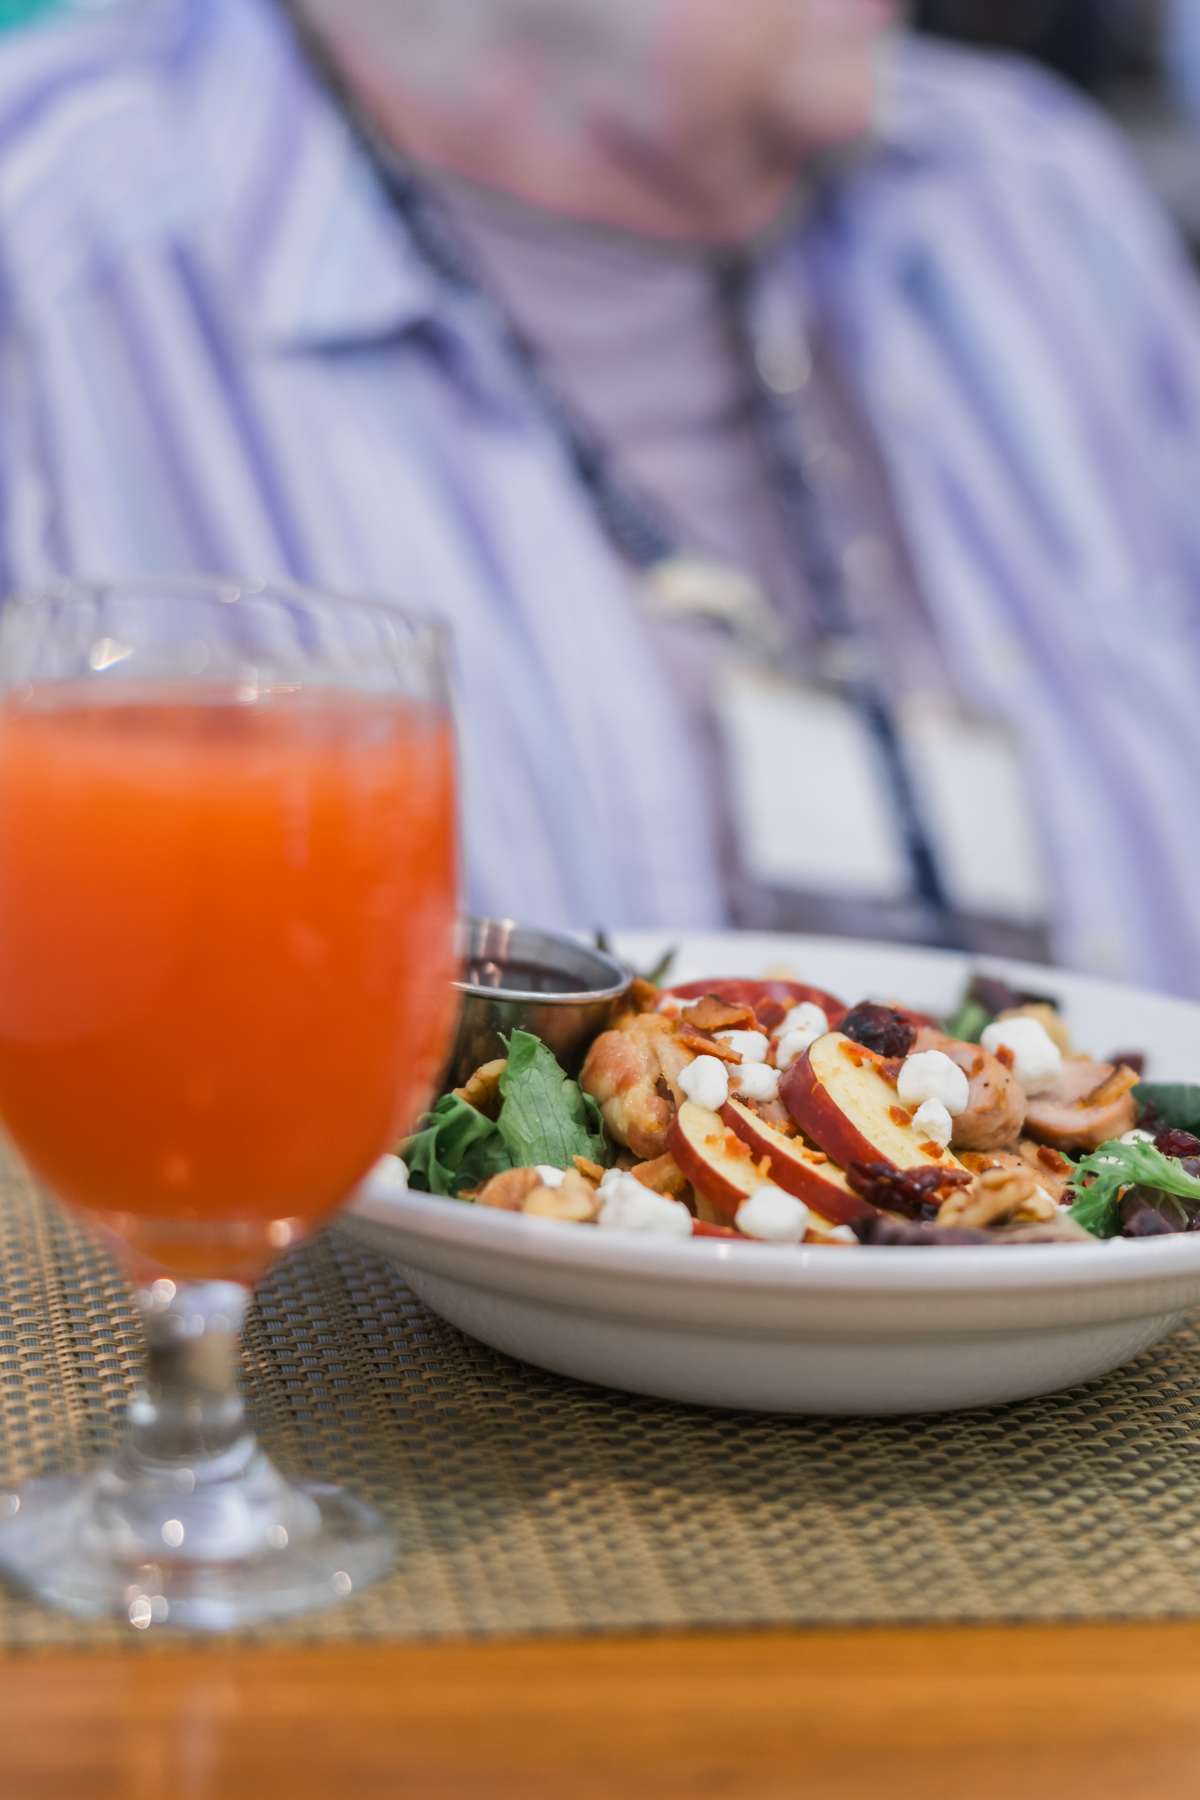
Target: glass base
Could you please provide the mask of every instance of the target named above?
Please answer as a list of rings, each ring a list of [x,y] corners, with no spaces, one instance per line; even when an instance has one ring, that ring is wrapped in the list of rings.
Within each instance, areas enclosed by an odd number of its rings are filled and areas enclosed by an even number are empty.
[[[338,1603],[384,1573],[397,1553],[393,1529],[375,1510],[328,1484],[286,1481],[256,1446],[238,1482],[233,1517],[225,1494],[219,1520],[212,1516],[211,1497],[164,1484],[153,1504],[140,1483],[130,1484],[119,1461],[82,1474],[30,1480],[17,1492],[0,1498],[0,1571],[45,1601],[83,1619],[118,1615],[140,1630],[163,1625],[221,1632]],[[188,1554],[188,1541],[206,1552]]]

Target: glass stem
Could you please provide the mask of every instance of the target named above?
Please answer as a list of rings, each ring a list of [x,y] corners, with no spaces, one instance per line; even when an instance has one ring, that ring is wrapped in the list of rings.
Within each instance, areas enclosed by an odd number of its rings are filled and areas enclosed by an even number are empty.
[[[227,1479],[243,1470],[254,1448],[237,1383],[239,1335],[249,1296],[240,1285],[219,1281],[159,1281],[140,1293],[147,1347],[144,1384],[131,1406],[131,1427],[120,1458],[126,1475],[190,1471],[195,1481]]]

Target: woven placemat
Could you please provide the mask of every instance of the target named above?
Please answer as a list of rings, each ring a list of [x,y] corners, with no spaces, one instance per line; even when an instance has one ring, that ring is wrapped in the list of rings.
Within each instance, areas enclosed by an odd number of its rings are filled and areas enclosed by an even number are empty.
[[[263,1286],[247,1331],[246,1393],[265,1444],[284,1468],[350,1484],[394,1516],[404,1551],[392,1576],[341,1608],[246,1636],[296,1640],[705,1626],[1162,1616],[1200,1611],[1200,1332],[1194,1324],[1113,1376],[1044,1400],[954,1416],[882,1420],[824,1420],[710,1412],[650,1401],[556,1378],[486,1349],[429,1314],[406,1290],[394,1268],[332,1231],[287,1259]],[[0,1157],[0,1483],[71,1467],[112,1450],[139,1366],[137,1311],[123,1275],[64,1212],[42,1198],[11,1157]],[[76,1623],[0,1587],[0,1646],[179,1643],[173,1632]]]

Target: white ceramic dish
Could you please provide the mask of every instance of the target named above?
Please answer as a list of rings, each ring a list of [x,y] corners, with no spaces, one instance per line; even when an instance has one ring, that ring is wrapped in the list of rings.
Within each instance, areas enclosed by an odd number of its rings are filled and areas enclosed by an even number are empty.
[[[1109,1371],[1163,1337],[1200,1298],[1200,1234],[1102,1244],[940,1249],[780,1249],[702,1240],[654,1239],[536,1220],[428,1196],[380,1192],[367,1186],[344,1217],[345,1228],[396,1262],[419,1297],[456,1326],[498,1349],[559,1373],[645,1394],[698,1404],[785,1412],[884,1414],[997,1404],[1060,1389]],[[788,972],[853,1002],[869,995],[944,1014],[952,1009],[975,958],[907,948],[763,934],[624,935],[618,951],[648,967],[671,941],[681,945],[672,980]],[[1152,1079],[1200,1081],[1200,1005],[1033,966],[986,958],[986,967],[1024,987],[1059,994],[1077,1041],[1097,1055],[1145,1047]]]

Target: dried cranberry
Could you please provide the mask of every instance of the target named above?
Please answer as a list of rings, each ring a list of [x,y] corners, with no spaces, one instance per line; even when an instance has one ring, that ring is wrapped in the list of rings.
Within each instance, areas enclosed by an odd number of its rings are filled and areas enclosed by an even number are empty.
[[[1125,1066],[1132,1069],[1139,1077],[1144,1076],[1147,1057],[1145,1052],[1116,1052],[1108,1059],[1114,1067]]]
[[[1142,1109],[1138,1121],[1138,1128],[1152,1133],[1156,1132],[1162,1127],[1162,1119],[1160,1109],[1155,1101],[1149,1100]]]
[[[1200,1139],[1185,1130],[1162,1126],[1155,1138],[1155,1148],[1165,1156],[1178,1159],[1200,1155]]]
[[[891,1058],[904,1058],[909,1054],[916,1040],[917,1032],[913,1024],[896,1010],[872,1003],[864,1003],[853,1008],[842,1020],[840,1030],[854,1041],[884,1057]]]
[[[913,1219],[927,1217],[935,1193],[940,1189],[970,1185],[972,1177],[966,1171],[945,1169],[930,1165],[902,1171],[887,1161],[870,1162],[851,1161],[846,1170],[847,1181],[853,1191],[874,1206]]]

